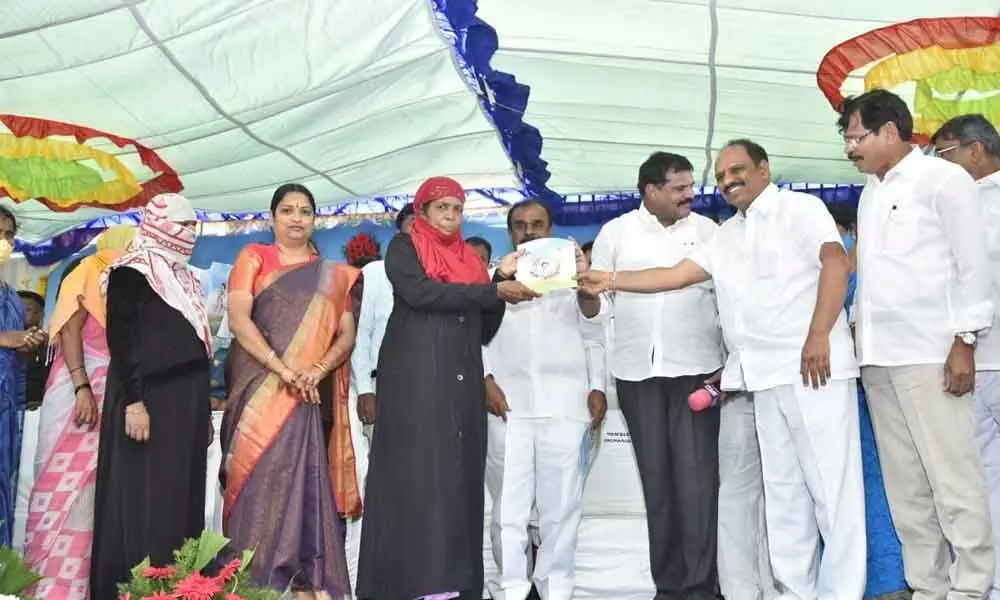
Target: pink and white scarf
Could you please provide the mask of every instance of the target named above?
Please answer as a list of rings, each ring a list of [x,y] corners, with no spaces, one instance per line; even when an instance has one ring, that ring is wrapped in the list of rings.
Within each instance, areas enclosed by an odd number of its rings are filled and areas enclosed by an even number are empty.
[[[136,270],[144,275],[153,291],[169,305],[184,315],[205,345],[208,355],[212,357],[212,336],[200,281],[187,266],[192,254],[197,236],[196,229],[183,223],[196,221],[196,214],[188,200],[178,194],[162,194],[154,197],[142,210],[140,223],[136,235],[127,253],[113,263],[102,275],[101,283],[102,289],[106,294],[110,272],[115,269],[126,267]]]

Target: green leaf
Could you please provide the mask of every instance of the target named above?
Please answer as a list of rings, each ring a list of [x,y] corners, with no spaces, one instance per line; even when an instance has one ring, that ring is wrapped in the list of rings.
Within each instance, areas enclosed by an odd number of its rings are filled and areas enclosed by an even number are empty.
[[[206,529],[203,531],[198,543],[198,548],[197,557],[194,564],[194,569],[199,572],[211,563],[228,544],[230,540],[223,536]]]
[[[238,569],[238,574],[242,574],[248,569],[251,562],[255,553],[255,549],[246,549],[242,551],[241,559],[241,563],[239,571]]]
[[[133,579],[141,579],[143,578],[142,574],[145,569],[151,566],[151,562],[148,556],[131,569],[130,573]]]
[[[19,595],[22,591],[41,580],[41,577],[31,571],[14,550],[8,547],[1,547],[0,552],[0,595]]]

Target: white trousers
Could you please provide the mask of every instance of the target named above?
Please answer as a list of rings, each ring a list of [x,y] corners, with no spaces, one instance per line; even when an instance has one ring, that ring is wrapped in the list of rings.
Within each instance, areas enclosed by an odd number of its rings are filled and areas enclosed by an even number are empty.
[[[755,393],[754,403],[757,431],[761,452],[769,551],[773,570],[786,600],[858,600],[863,597],[866,583],[866,542],[865,511],[856,380],[833,380],[817,391],[798,384],[780,386]]]
[[[755,425],[754,409],[751,396],[745,393],[727,394],[721,406],[719,444],[719,473],[720,477],[718,527],[718,573],[721,590],[726,600],[770,600],[777,595],[770,566],[766,536],[764,494],[760,452]]]
[[[509,417],[507,422],[490,415],[488,432],[487,485],[493,500],[491,534],[492,547],[499,575],[490,587],[495,600],[523,600],[529,595],[533,579],[543,600],[572,600],[574,586],[574,565],[578,530],[581,519],[582,492],[585,469],[582,458],[582,450],[589,427],[589,423],[564,419],[520,419]],[[530,580],[528,561],[529,535],[528,528],[533,506],[537,509],[540,542],[533,573]]]
[[[975,400],[974,405],[976,421],[976,434],[986,478],[989,496],[990,510],[996,549],[1000,549],[1000,371],[979,371],[976,376]],[[996,564],[993,587],[990,596],[990,600],[1000,600],[1000,551],[995,551]]]

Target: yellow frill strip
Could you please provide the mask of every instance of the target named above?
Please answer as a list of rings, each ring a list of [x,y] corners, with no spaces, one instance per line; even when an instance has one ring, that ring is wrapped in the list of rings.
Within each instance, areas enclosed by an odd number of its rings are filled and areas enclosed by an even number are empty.
[[[11,159],[39,157],[55,160],[69,161],[92,160],[103,170],[113,172],[117,178],[92,191],[67,197],[48,197],[50,201],[60,206],[69,207],[81,203],[96,203],[111,206],[124,202],[141,192],[141,187],[136,178],[128,168],[113,155],[93,147],[66,141],[20,137],[5,133],[0,133],[0,157]],[[0,183],[15,200],[20,201],[35,197],[30,191],[13,187],[0,176]]]

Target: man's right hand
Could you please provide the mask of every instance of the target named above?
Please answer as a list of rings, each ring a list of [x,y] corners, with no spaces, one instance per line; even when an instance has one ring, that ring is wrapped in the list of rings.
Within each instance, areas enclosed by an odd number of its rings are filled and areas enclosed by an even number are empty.
[[[504,281],[497,284],[497,294],[500,298],[509,303],[514,304],[540,297],[539,293],[532,290],[519,281],[512,280]]]
[[[365,425],[374,425],[376,418],[376,412],[377,406],[376,401],[376,397],[374,393],[363,393],[358,396],[358,415],[361,422]]]
[[[504,393],[496,383],[494,377],[491,375],[486,377],[485,381],[486,389],[486,406],[489,413],[506,421],[508,413],[510,409]]]

